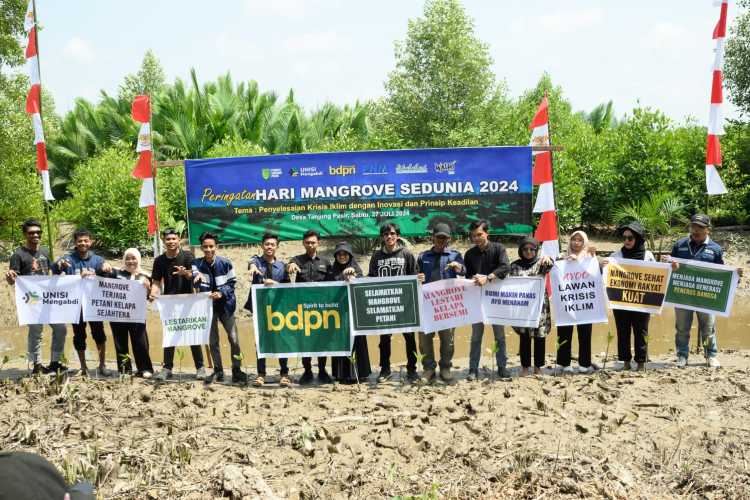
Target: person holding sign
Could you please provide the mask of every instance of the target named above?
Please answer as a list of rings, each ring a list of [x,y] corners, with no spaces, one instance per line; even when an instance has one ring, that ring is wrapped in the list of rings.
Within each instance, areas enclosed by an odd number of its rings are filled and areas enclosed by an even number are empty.
[[[548,297],[545,293],[538,328],[520,327],[513,326],[513,330],[520,336],[521,376],[529,375],[531,370],[532,342],[533,337],[534,361],[533,374],[539,374],[545,363],[545,339],[551,328],[550,302]],[[547,256],[539,257],[539,243],[535,238],[525,237],[520,241],[518,250],[519,258],[511,263],[509,276],[547,276],[553,265],[552,260]]]
[[[471,240],[475,244],[465,253],[466,278],[473,279],[476,286],[481,286],[496,279],[504,279],[510,271],[509,260],[504,246],[498,242],[490,242],[489,237],[489,223],[485,220],[479,220],[471,223],[469,227]],[[478,372],[481,355],[482,339],[485,327],[484,323],[474,323],[472,327],[468,381],[478,380]],[[503,325],[493,325],[492,326],[495,343],[495,355],[498,368],[498,375],[502,378],[508,378],[510,374],[506,367],[507,358],[505,334]]]
[[[48,275],[50,270],[49,252],[47,248],[40,246],[42,232],[41,223],[34,219],[27,219],[21,227],[26,240],[24,245],[17,248],[10,258],[9,269],[5,274],[6,283],[14,286],[17,276],[38,275]],[[67,331],[65,324],[51,324],[52,334],[50,365],[46,368],[42,364],[42,342],[43,324],[33,324],[28,326],[28,360],[33,363],[32,374],[64,371],[68,368],[60,363],[61,356],[63,355]]]
[[[112,267],[101,257],[90,250],[92,243],[92,235],[87,229],[78,229],[73,234],[75,250],[66,255],[53,264],[52,269],[53,274],[79,275],[83,277],[93,275],[105,276],[112,272]],[[106,367],[106,337],[102,321],[90,321],[89,326],[97,348],[99,360],[99,373],[103,376],[108,376],[109,372]],[[82,311],[79,322],[72,325],[74,334],[73,342],[79,358],[82,376],[86,376],[88,372],[85,356],[86,344],[86,323],[83,319]]]
[[[305,248],[305,253],[292,258],[287,267],[287,272],[292,282],[318,282],[327,281],[332,263],[326,258],[320,257],[317,252],[321,235],[315,230],[308,230],[303,236],[303,244]],[[299,385],[308,385],[312,383],[314,378],[312,367],[312,361],[310,357],[302,357],[304,372],[299,381]],[[321,356],[318,360],[318,382],[328,384],[334,382],[326,370],[327,357]]]
[[[195,258],[192,252],[180,249],[180,236],[175,229],[166,229],[162,235],[165,246],[165,252],[154,259],[152,274],[152,280],[150,297],[152,301],[161,291],[164,295],[193,294],[191,265]],[[157,381],[171,379],[176,348],[172,346],[163,348],[163,368],[156,376]],[[207,377],[201,345],[191,345],[190,349],[196,370],[196,380],[203,380]]]
[[[647,343],[650,314],[645,312],[617,309],[613,309],[617,335],[618,349],[618,360],[623,362],[623,370],[630,370],[632,358],[630,344],[631,331],[632,331],[635,359],[638,371],[645,370],[648,355],[647,353],[648,343]],[[645,230],[639,222],[634,221],[618,228],[618,232],[623,238],[623,247],[610,256],[615,259],[627,259],[642,260],[648,262],[655,262],[654,255],[645,249]],[[602,262],[606,265],[608,261],[606,259]]]
[[[265,233],[262,238],[263,256],[256,255],[251,258],[248,267],[251,277],[251,284],[264,284],[269,287],[275,284],[289,282],[284,262],[276,258],[276,253],[279,243],[279,237],[273,234]],[[288,358],[279,358],[280,372],[279,386],[284,387],[291,387],[291,381],[289,377]],[[258,375],[253,383],[254,387],[261,387],[265,384],[266,370],[266,358],[258,358],[257,363]],[[252,313],[252,288],[251,288],[244,308]]]
[[[429,283],[445,279],[451,279],[466,274],[462,256],[458,251],[447,248],[450,241],[450,225],[443,223],[438,223],[433,227],[432,248],[421,253],[417,259],[418,278],[421,283]],[[440,342],[440,378],[446,382],[452,381],[453,377],[450,371],[454,352],[454,328],[437,331]],[[435,378],[435,370],[437,366],[435,359],[433,340],[435,332],[419,332],[419,347],[423,357],[423,378],[429,382]]]
[[[149,353],[149,345],[146,327],[146,323],[128,322],[109,322],[112,331],[117,359],[118,373],[132,373],[132,367],[129,354],[128,337],[133,347],[133,355],[138,375],[146,379],[151,378],[153,373],[153,368]],[[134,280],[140,282],[148,291],[151,286],[151,279],[141,270],[141,253],[135,248],[129,248],[123,254],[123,268],[114,271],[108,277],[125,280]]]
[[[561,326],[557,327],[558,344],[557,353],[557,364],[562,367],[563,373],[572,373],[574,369],[570,366],[572,353],[572,338],[574,325],[577,329],[578,335],[579,353],[578,360],[580,373],[588,373],[592,371],[591,360],[591,343],[592,323]],[[566,259],[579,262],[590,258],[596,258],[596,251],[594,247],[589,245],[589,241],[585,232],[578,230],[571,234],[569,241]]]
[[[194,286],[201,292],[209,292],[213,303],[213,312],[209,344],[214,367],[214,372],[205,379],[205,383],[210,384],[215,380],[221,383],[224,379],[223,366],[221,356],[219,336],[219,321],[223,325],[228,337],[232,359],[232,383],[247,384],[247,376],[241,369],[241,351],[238,339],[235,317],[236,302],[235,293],[236,278],[231,261],[218,255],[218,238],[215,234],[208,232],[203,232],[199,238],[204,256],[193,261],[192,268]]]
[[[383,239],[383,246],[374,252],[370,260],[370,265],[367,275],[371,277],[386,276],[408,276],[417,274],[417,261],[412,253],[398,241],[401,234],[401,228],[397,224],[389,223],[380,226],[380,235]],[[417,370],[417,343],[413,332],[403,333],[406,349],[406,381],[415,382],[420,379]],[[378,375],[378,382],[384,382],[391,379],[391,334],[380,335],[378,346],[380,350],[380,375]]]
[[[723,255],[723,249],[709,237],[711,224],[709,216],[704,214],[694,214],[690,221],[689,236],[679,240],[672,246],[671,257],[717,264],[724,264]],[[692,324],[694,311],[675,307],[675,325],[676,329],[675,340],[677,359],[676,363],[678,367],[686,367],[689,351],[690,331]],[[699,338],[704,347],[709,366],[715,368],[721,367],[717,357],[717,346],[715,326],[715,318],[713,314],[695,311],[698,321]],[[679,269],[679,263],[673,262],[673,269]],[[738,275],[742,274],[742,270],[738,269]]]
[[[366,336],[355,336],[353,344],[353,359],[346,357],[332,357],[332,376],[341,383],[350,384],[356,383],[370,376],[371,370]],[[328,281],[346,281],[363,276],[363,272],[354,257],[351,245],[346,242],[339,242],[334,249],[334,262],[329,272]]]

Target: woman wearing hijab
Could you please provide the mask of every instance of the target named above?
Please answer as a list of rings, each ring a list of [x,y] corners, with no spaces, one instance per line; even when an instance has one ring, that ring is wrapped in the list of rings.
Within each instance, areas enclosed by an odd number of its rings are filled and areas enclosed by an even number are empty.
[[[557,351],[557,364],[561,366],[563,373],[572,373],[574,368],[570,367],[572,351],[572,338],[574,325],[557,327],[558,344]],[[565,258],[569,260],[583,261],[592,258],[596,258],[595,248],[589,245],[589,241],[585,232],[578,230],[571,234],[569,241],[567,254]],[[592,324],[577,324],[579,351],[578,360],[580,373],[588,373],[592,371],[591,356],[591,340]]]
[[[366,336],[355,336],[353,350],[355,356],[356,374],[349,357],[332,357],[332,371],[333,377],[343,383],[356,383],[369,377],[371,371]],[[329,272],[327,281],[348,281],[353,278],[363,276],[362,270],[354,258],[351,244],[344,242],[339,242],[334,249],[334,262]]]
[[[539,374],[545,362],[545,339],[551,328],[550,303],[545,293],[544,301],[541,312],[538,328],[520,327],[512,327],[520,335],[521,376],[529,375],[531,366],[532,338],[534,351],[534,374]],[[527,237],[520,241],[518,250],[519,258],[511,263],[509,276],[522,276],[526,277],[537,276],[546,276],[553,266],[552,260],[546,256],[539,258],[539,242],[533,238]]]
[[[635,355],[634,358],[637,364],[637,370],[645,370],[647,358],[647,348],[648,328],[650,317],[650,313],[615,309],[613,311],[616,326],[618,345],[618,359],[623,362],[623,370],[631,370],[631,359],[630,337],[632,330]],[[610,256],[615,259],[622,258],[655,262],[654,255],[645,249],[645,230],[639,222],[633,221],[618,228],[618,233],[623,237],[623,247]]]
[[[133,356],[137,370],[137,374],[145,378],[152,378],[153,368],[149,353],[149,345],[145,323],[127,322],[128,323],[111,322],[110,325],[113,335],[119,373],[132,373],[132,367],[129,353],[128,336],[133,348]],[[123,267],[110,273],[112,278],[127,280],[134,280],[139,282],[149,291],[151,284],[151,279],[141,270],[141,254],[136,248],[130,248],[125,251],[123,258]]]

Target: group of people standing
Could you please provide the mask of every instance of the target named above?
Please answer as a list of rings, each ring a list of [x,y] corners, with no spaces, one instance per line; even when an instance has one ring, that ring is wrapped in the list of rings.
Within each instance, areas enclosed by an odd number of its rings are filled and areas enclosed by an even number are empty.
[[[236,276],[232,262],[219,254],[219,238],[208,231],[200,236],[202,258],[180,248],[180,235],[170,228],[162,233],[166,251],[155,259],[150,278],[141,268],[141,255],[136,248],[125,250],[122,267],[116,270],[91,250],[92,234],[82,229],[74,233],[75,250],[51,264],[48,251],[40,245],[42,230],[40,222],[28,219],[22,227],[26,242],[13,253],[5,280],[12,285],[17,276],[57,274],[107,277],[141,282],[148,291],[149,301],[161,294],[209,293],[214,305],[209,344],[213,371],[206,371],[201,345],[190,346],[197,378],[208,383],[225,380],[220,348],[219,323],[225,328],[230,348],[233,383],[246,384],[249,376],[241,370],[242,356],[236,322]],[[511,276],[545,276],[555,264],[548,256],[542,256],[539,242],[529,237],[519,240],[518,257],[511,263],[503,244],[489,240],[489,224],[484,220],[473,222],[469,228],[472,247],[463,255],[450,247],[451,229],[446,223],[435,223],[432,232],[432,247],[415,257],[401,242],[399,225],[387,222],[379,229],[383,245],[372,254],[367,271],[367,277],[416,276],[422,284],[464,276],[479,286]],[[365,275],[353,255],[352,246],[344,241],[335,246],[332,261],[318,253],[320,234],[312,229],[303,235],[304,252],[283,263],[277,256],[279,237],[269,233],[262,237],[262,253],[252,257],[247,265],[252,284],[298,283],[348,280]],[[442,379],[445,383],[453,380],[454,328],[436,332],[404,333],[407,381]],[[133,373],[128,341],[132,344],[135,374],[148,378],[154,375],[145,323],[111,323],[119,373]],[[644,369],[647,361],[649,313],[614,310],[619,358],[626,370],[634,359],[637,369]],[[370,377],[371,369],[366,336],[356,336],[353,357],[333,357],[330,376],[326,357],[317,358],[318,383],[342,382],[353,383]],[[538,374],[545,363],[545,338],[552,332],[549,298],[545,296],[538,328],[513,327],[520,339],[521,375]],[[671,257],[723,264],[723,250],[709,238],[710,220],[704,213],[692,216],[689,236],[674,243]],[[63,363],[66,325],[52,325],[51,363],[43,367],[41,356],[42,325],[28,325],[28,356],[35,374],[68,370]],[[636,221],[618,228],[624,245],[610,257],[654,261],[654,255],[645,248],[645,229]],[[677,366],[686,366],[693,311],[675,309]],[[714,315],[697,312],[700,335],[710,366],[718,367]],[[556,361],[563,373],[571,373],[573,326],[558,326]],[[585,374],[596,368],[591,358],[591,324],[578,325],[578,371]],[[565,259],[578,260],[598,258],[584,231],[577,230],[571,234]],[[487,324],[472,324],[468,380],[478,379],[484,331]],[[498,377],[509,378],[504,325],[490,325],[493,333]],[[393,374],[391,366],[391,335],[379,336],[379,383],[390,379]],[[87,322],[98,352],[99,374],[108,375],[105,358],[106,339],[103,322]],[[74,344],[84,376],[88,371],[86,360],[86,323],[82,318],[73,326]],[[163,349],[163,366],[156,379],[171,379],[174,365],[175,347]],[[301,385],[311,384],[315,379],[311,358],[302,358],[304,372],[297,382]],[[264,386],[267,376],[266,359],[258,359],[254,386]],[[281,386],[292,386],[287,358],[279,359]],[[436,333],[439,339],[439,361],[435,356],[433,342]],[[417,342],[422,356],[422,376],[418,371]],[[243,307],[252,313],[252,302],[249,296]],[[606,266],[608,259],[600,259],[599,266]],[[630,351],[633,337],[634,355]]]

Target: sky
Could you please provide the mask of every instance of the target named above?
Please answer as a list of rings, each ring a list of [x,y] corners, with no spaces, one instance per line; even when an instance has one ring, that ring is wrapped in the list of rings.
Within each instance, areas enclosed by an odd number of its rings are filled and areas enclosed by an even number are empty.
[[[38,19],[43,28],[39,36],[42,83],[53,94],[59,114],[71,109],[77,96],[96,101],[101,89],[113,95],[126,74],[137,72],[146,50],[152,49],[160,60],[170,83],[176,78],[189,79],[189,68],[195,68],[201,83],[229,72],[235,81],[255,79],[263,91],[272,90],[281,96],[294,89],[296,99],[308,110],[330,101],[341,105],[383,96],[383,84],[394,67],[394,41],[405,39],[409,19],[423,15],[423,0],[224,0],[212,2],[192,0],[37,0]],[[691,118],[707,124],[714,42],[711,37],[720,9],[710,0],[564,0],[461,0],[467,13],[474,20],[476,36],[488,45],[498,80],[504,80],[513,98],[534,86],[546,70],[576,110],[590,111],[596,105],[613,99],[618,118],[639,105],[657,108],[678,122]],[[724,114],[728,117],[737,117],[737,111],[727,101]],[[730,3],[728,23],[731,27],[737,7]]]

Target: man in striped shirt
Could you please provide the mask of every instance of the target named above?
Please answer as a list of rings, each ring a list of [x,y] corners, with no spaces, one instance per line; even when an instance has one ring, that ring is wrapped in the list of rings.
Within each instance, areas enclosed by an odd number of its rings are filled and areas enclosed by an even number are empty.
[[[217,254],[219,241],[215,234],[205,231],[199,238],[204,257],[193,260],[192,266],[194,285],[199,292],[209,292],[213,301],[213,315],[209,339],[211,355],[214,366],[214,372],[205,379],[205,383],[210,384],[215,380],[220,382],[224,381],[224,375],[220,349],[218,322],[222,324],[227,333],[232,359],[232,383],[247,384],[247,375],[241,371],[241,352],[238,337],[235,318],[236,303],[235,290],[236,278],[231,261]]]

